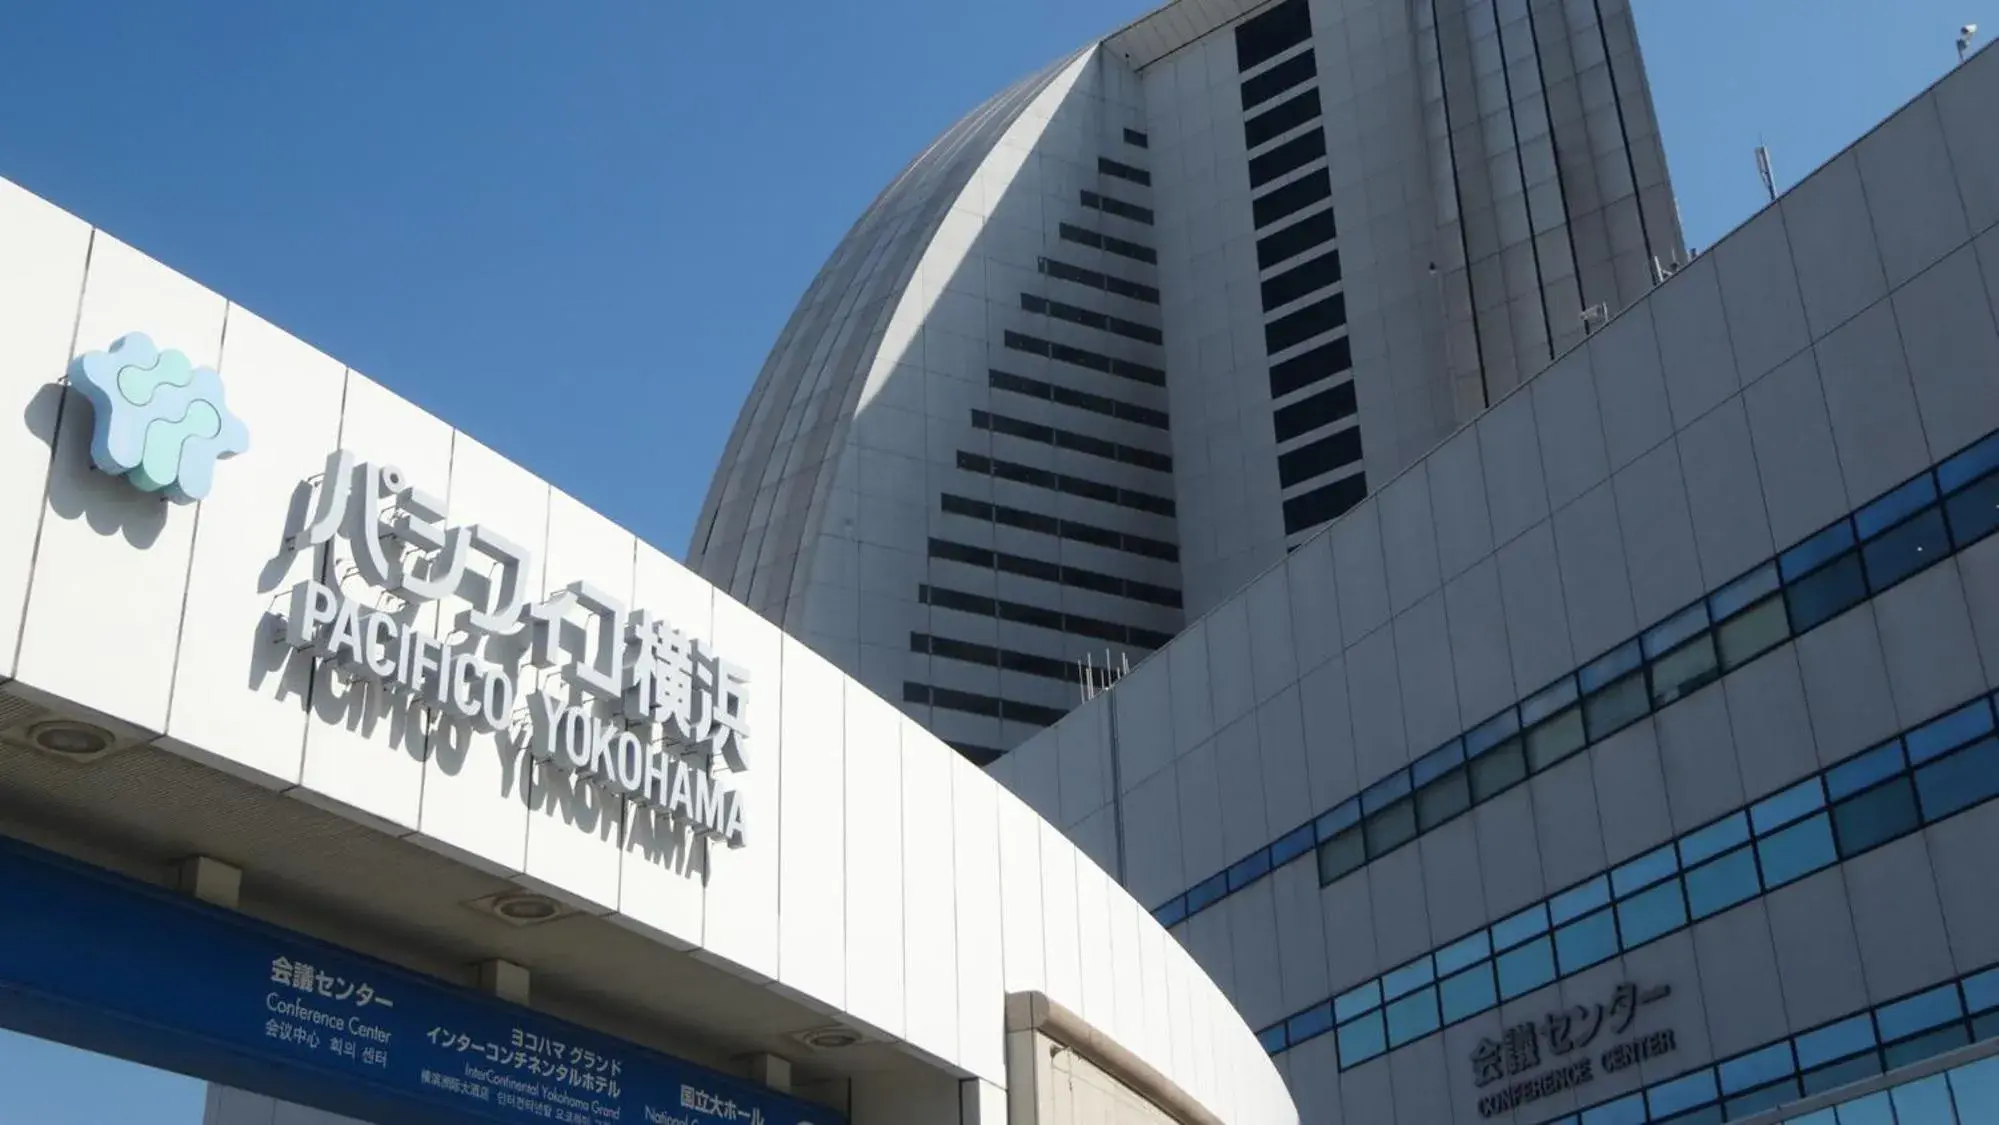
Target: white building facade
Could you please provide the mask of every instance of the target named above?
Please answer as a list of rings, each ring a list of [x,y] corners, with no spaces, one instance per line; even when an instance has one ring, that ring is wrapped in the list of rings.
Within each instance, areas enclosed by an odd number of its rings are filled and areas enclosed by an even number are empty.
[[[14,905],[0,921],[0,1027],[211,1079],[210,1122],[584,1120],[912,1125],[1104,1120],[1286,1125],[1297,1118],[1274,1067],[1216,986],[1120,886],[1026,805],[809,648],[662,553],[377,383],[24,190],[0,182],[0,384],[12,405],[0,447],[0,875]]]
[[[1586,310],[1615,311],[1651,288],[1655,266],[1684,256],[1629,10],[1624,1],[1178,0],[981,105],[918,157],[855,225],[801,302],[751,391],[689,545],[692,568],[790,631],[976,761],[987,761],[1060,717],[1112,668],[1137,661],[1547,362],[1583,337]]]

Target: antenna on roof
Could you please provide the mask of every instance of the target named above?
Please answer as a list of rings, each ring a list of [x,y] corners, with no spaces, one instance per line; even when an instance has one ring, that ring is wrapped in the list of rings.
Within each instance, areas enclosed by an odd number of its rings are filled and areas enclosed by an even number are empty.
[[[1774,180],[1774,171],[1770,151],[1767,146],[1759,144],[1754,151],[1759,175],[1765,187],[1770,201],[1774,202],[1778,198]]]
[[[1971,46],[1978,29],[1975,23],[1963,25],[1956,41],[1956,46],[1960,64],[1967,60]]]

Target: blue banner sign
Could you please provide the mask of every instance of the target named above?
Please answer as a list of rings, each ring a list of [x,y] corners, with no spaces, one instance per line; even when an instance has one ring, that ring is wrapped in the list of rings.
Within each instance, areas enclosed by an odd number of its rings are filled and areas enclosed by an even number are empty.
[[[770,1090],[250,919],[0,839],[0,1006],[0,1025],[376,1122],[493,1122],[508,1125],[843,1125],[841,1115]]]

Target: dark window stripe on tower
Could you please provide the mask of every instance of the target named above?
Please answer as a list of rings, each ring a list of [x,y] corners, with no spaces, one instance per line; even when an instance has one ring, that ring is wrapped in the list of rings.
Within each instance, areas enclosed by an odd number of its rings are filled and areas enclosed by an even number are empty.
[[[1125,579],[1084,568],[1075,567],[931,537],[927,554],[932,557],[1138,601],[1176,608],[1182,605],[1180,591],[1169,588]]]
[[[1283,504],[1284,521],[1287,536],[1327,523],[1338,517],[1363,499],[1368,491],[1363,473],[1335,481],[1327,485],[1285,500]]]
[[[1317,88],[1311,88],[1246,121],[1244,125],[1246,148],[1254,149],[1282,134],[1320,117],[1321,106]]]
[[[1097,163],[1100,173],[1129,181],[1144,186],[1152,184],[1149,171],[1099,156]]]
[[[1038,269],[1044,275],[1094,288],[1154,305],[1160,304],[1160,294],[1156,288],[1053,259],[1043,257],[1038,259]]]
[[[1165,373],[1157,368],[1046,340],[1023,333],[1005,331],[1002,338],[1005,347],[1155,386],[1165,386]]]
[[[1059,236],[1064,239],[1150,264],[1157,264],[1157,252],[1152,248],[1066,223],[1059,223],[1058,228]]]
[[[1278,409],[1274,415],[1274,428],[1276,440],[1281,443],[1354,415],[1358,411],[1354,383],[1348,381]]]
[[[1145,492],[1120,488],[1068,474],[961,450],[957,452],[956,463],[959,469],[1061,493],[1112,504],[1171,518],[1175,513],[1174,502],[1168,498]]]
[[[925,584],[919,587],[919,601],[923,604],[1024,624],[1057,632],[1085,636],[1151,650],[1163,647],[1171,638],[1169,634],[1016,602]]]
[[[1244,21],[1234,29],[1239,72],[1249,70],[1289,48],[1310,39],[1312,31],[1307,0],[1286,0],[1266,12]]]
[[[1267,312],[1339,282],[1342,275],[1339,255],[1336,250],[1311,259],[1280,274],[1275,275],[1261,282],[1261,297],[1263,309]]]
[[[1108,214],[1132,220],[1147,225],[1153,225],[1155,221],[1154,212],[1150,209],[1093,191],[1081,190],[1080,197],[1083,206]]]
[[[1177,545],[1140,536],[1126,534],[1076,521],[1062,520],[1046,515],[944,493],[940,498],[942,512],[984,521],[1169,562],[1178,562]]]
[[[1020,295],[1021,308],[1030,313],[1046,316],[1155,345],[1163,344],[1163,336],[1159,328],[1031,294],[1024,293]]]
[[[1149,148],[1149,138],[1147,134],[1127,127],[1123,129],[1123,137],[1125,142],[1139,148]]]
[[[1331,196],[1330,179],[1326,169],[1320,168],[1309,174],[1255,198],[1252,203],[1254,225],[1259,229],[1277,222]]]
[[[1242,108],[1244,112],[1317,76],[1314,52],[1307,50],[1243,82],[1241,88]]]
[[[1126,445],[1092,436],[975,409],[971,412],[973,428],[1016,437],[1164,473],[1172,472],[1172,461],[1169,455]]]
[[[1257,188],[1326,155],[1327,151],[1323,130],[1315,128],[1249,160],[1249,179],[1252,189]]]
[[[1144,407],[1103,396],[1074,390],[1043,381],[996,370],[989,370],[989,385],[993,388],[1081,409],[1156,429],[1167,429],[1170,421],[1166,412]]]
[[[1258,240],[1257,251],[1259,269],[1267,269],[1336,238],[1337,228],[1332,209],[1327,208]]]
[[[1280,455],[1279,460],[1279,474],[1281,486],[1287,488],[1326,474],[1359,461],[1362,455],[1360,432],[1357,428],[1348,428]]]
[[[1273,355],[1295,345],[1344,325],[1346,318],[1344,294],[1335,293],[1265,325],[1267,352]]]
[[[1269,376],[1273,398],[1279,398],[1313,384],[1350,370],[1352,365],[1349,337],[1340,337],[1272,366]]]
[[[903,702],[943,708],[1041,727],[1051,726],[1067,714],[1065,710],[1007,700],[997,697],[905,681]]]

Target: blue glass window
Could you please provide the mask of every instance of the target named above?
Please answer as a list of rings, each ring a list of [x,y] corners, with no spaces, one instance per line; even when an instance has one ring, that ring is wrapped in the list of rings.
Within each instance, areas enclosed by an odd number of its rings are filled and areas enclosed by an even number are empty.
[[[1435,1031],[1440,1027],[1437,991],[1434,987],[1427,987],[1391,1003],[1385,1009],[1389,1046],[1398,1046]]]
[[[1841,856],[1853,856],[1912,831],[1920,825],[1914,788],[1907,777],[1903,776],[1837,804],[1832,812]]]
[[[1271,846],[1271,860],[1273,867],[1283,865],[1311,850],[1315,841],[1314,825],[1306,824],[1282,837]]]
[[[1417,832],[1416,807],[1412,799],[1404,798],[1382,810],[1369,815],[1363,823],[1368,858],[1377,858],[1413,839]]]
[[[1948,1081],[1962,1120],[1966,1125],[1977,1122],[1999,1120],[1999,1056],[1988,1057],[1956,1068],[1948,1072]]]
[[[1679,869],[1673,845],[1669,844],[1628,862],[1611,872],[1611,885],[1616,895],[1622,897],[1671,875]]]
[[[1767,563],[1736,579],[1709,597],[1709,606],[1712,619],[1719,622],[1761,600],[1780,588],[1776,563]]]
[[[1950,553],[1951,547],[1942,509],[1931,509],[1866,544],[1861,551],[1871,587],[1877,592],[1892,586]]]
[[[1800,633],[1808,631],[1864,600],[1868,593],[1858,555],[1848,555],[1840,560],[1786,587],[1787,608],[1793,630]]]
[[[1412,780],[1415,787],[1420,788],[1452,771],[1465,760],[1462,741],[1454,739],[1417,760],[1411,768]]]
[[[1555,939],[1560,967],[1565,975],[1606,960],[1618,952],[1618,934],[1611,910],[1606,909],[1555,930]]]
[[[1581,1116],[1582,1125],[1643,1125],[1647,1118],[1643,1094],[1638,1093],[1585,1111]]]
[[[1833,799],[1839,799],[1864,789],[1901,771],[1905,765],[1900,740],[1898,739],[1878,747],[1829,770],[1826,775],[1827,790]]]
[[[1752,849],[1745,847],[1686,872],[1684,879],[1691,915],[1696,919],[1703,918],[1760,894],[1759,877]]]
[[[1319,879],[1322,885],[1328,884],[1360,868],[1366,860],[1365,847],[1361,829],[1357,825],[1335,835],[1319,846],[1317,859]]]
[[[1999,1007],[1999,970],[1994,968],[1963,980],[1963,990],[1968,1010],[1975,1013]]]
[[[1773,889],[1833,863],[1837,857],[1828,817],[1822,813],[1760,840],[1756,846],[1767,889]]]
[[[1999,527],[1999,474],[1988,478],[1950,497],[1944,504],[1951,532],[1960,548],[1977,541]]]
[[[1937,491],[1929,475],[1925,473],[1867,504],[1854,514],[1854,523],[1860,535],[1864,540],[1876,536],[1933,502],[1937,497]]]
[[[1566,676],[1521,703],[1520,708],[1522,725],[1530,727],[1574,703],[1579,698],[1574,677]]]
[[[1662,707],[1698,689],[1714,679],[1718,673],[1718,660],[1711,636],[1701,636],[1657,659],[1651,671],[1654,704]]]
[[[1286,1023],[1287,1037],[1293,1045],[1325,1033],[1333,1027],[1332,1004],[1326,1001],[1290,1018]]]
[[[1444,979],[1439,986],[1443,1020],[1447,1023],[1453,1023],[1469,1016],[1489,1009],[1497,1003],[1493,964],[1486,962]]]
[[[1231,892],[1243,887],[1267,874],[1271,867],[1271,852],[1267,849],[1262,849],[1237,863],[1227,870],[1228,887]]]
[[[1714,1101],[1718,1097],[1714,1072],[1710,1069],[1702,1069],[1686,1076],[1656,1085],[1646,1093],[1652,1115],[1660,1118]]]
[[[1552,922],[1558,926],[1610,902],[1610,889],[1607,877],[1601,876],[1555,895],[1549,901],[1549,911]]]
[[[1804,1073],[1800,1082],[1804,1096],[1810,1096],[1882,1073],[1878,1052],[1871,1051],[1849,1059]]]
[[[1881,1007],[1876,1012],[1876,1022],[1882,1042],[1892,1042],[1961,1018],[1963,1014],[1957,986],[1954,982]]]
[[[1528,774],[1523,742],[1517,737],[1509,739],[1472,760],[1470,764],[1472,794],[1474,801],[1484,801],[1523,780]]]
[[[1915,1081],[1902,1084],[1890,1090],[1898,1125],[1959,1125],[1960,1119],[1953,1108],[1951,1093],[1946,1075],[1936,1074]]]
[[[1795,1037],[1799,1068],[1805,1070],[1873,1048],[1876,1044],[1871,1018],[1864,1013]]]
[[[1591,741],[1600,740],[1647,714],[1651,705],[1643,673],[1633,673],[1603,690],[1587,697],[1584,702],[1584,717],[1587,736]]]
[[[1760,802],[1750,809],[1750,818],[1755,831],[1759,835],[1765,834],[1782,825],[1824,806],[1824,795],[1818,778],[1810,778]]]
[[[1336,1020],[1344,1022],[1361,1013],[1377,1008],[1381,1003],[1381,994],[1378,980],[1371,980],[1333,999],[1333,1008]]]
[[[1675,880],[1661,884],[1619,903],[1617,910],[1619,927],[1625,948],[1632,948],[1686,925],[1687,910],[1679,882]]]
[[[1154,917],[1162,927],[1169,928],[1183,920],[1187,915],[1185,895],[1179,896],[1155,910]]]
[[[1530,730],[1526,736],[1528,763],[1533,771],[1544,770],[1576,751],[1586,744],[1582,712],[1579,707],[1572,707]]]
[[[1988,701],[1982,699],[1935,720],[1908,734],[1905,739],[1911,764],[1919,765],[1975,738],[1993,732],[1992,712]]]
[[[1726,1102],[1728,1120],[1737,1120],[1802,1097],[1797,1078],[1789,1078],[1747,1094],[1731,1098]],[[1816,1114],[1797,1119],[1788,1125],[1836,1125],[1832,1109],[1822,1111],[1828,1116],[1821,1122]]]
[[[1953,1024],[1883,1047],[1884,1066],[1891,1070],[1963,1046],[1971,1040],[1963,1024]]]
[[[1889,1094],[1885,1090],[1841,1103],[1837,1108],[1837,1115],[1840,1125],[1896,1125]]]
[[[1406,772],[1398,772],[1370,787],[1361,794],[1361,810],[1363,814],[1371,814],[1388,807],[1411,791],[1410,778]]]
[[[1999,741],[1988,738],[1926,765],[1916,772],[1916,783],[1925,817],[1932,822],[1999,794]]]
[[[1274,1054],[1285,1049],[1288,1045],[1285,1025],[1279,1024],[1265,1029],[1257,1034],[1258,1041],[1267,1054]]]
[[[1426,831],[1467,810],[1472,802],[1470,779],[1464,767],[1455,767],[1448,772],[1418,789],[1416,795],[1416,806],[1419,831]]]
[[[1596,659],[1577,673],[1581,692],[1586,695],[1596,692],[1642,666],[1643,658],[1638,641],[1633,640]]]
[[[1501,999],[1511,999],[1547,984],[1555,978],[1555,967],[1552,946],[1549,938],[1543,937],[1524,945],[1500,954],[1496,960]]]
[[[1965,449],[1938,466],[1936,474],[1945,492],[1954,491],[1994,470],[1999,468],[1999,434],[1994,434]]]
[[[1795,1066],[1789,1042],[1783,1041],[1721,1063],[1719,1069],[1721,1088],[1726,1093],[1735,1094],[1794,1074]]]
[[[1485,931],[1481,930],[1437,951],[1435,961],[1439,974],[1447,975],[1476,962],[1488,958],[1491,953],[1491,944]]]
[[[1677,647],[1684,641],[1705,631],[1709,623],[1705,603],[1696,603],[1647,631],[1642,637],[1642,649],[1645,656],[1656,660],[1660,655]]]
[[[1521,942],[1530,937],[1546,932],[1549,924],[1545,905],[1537,904],[1495,924],[1491,928],[1493,946],[1497,949],[1503,949]]]
[[[1429,957],[1424,956],[1384,975],[1381,980],[1383,994],[1386,999],[1393,999],[1434,981],[1436,975]]]
[[[1361,813],[1358,798],[1352,798],[1321,815],[1315,823],[1315,830],[1319,841],[1329,840],[1337,834],[1359,823]]]
[[[1775,596],[1722,624],[1717,628],[1717,641],[1723,669],[1734,669],[1787,639],[1791,633],[1784,598]]]
[[[1467,758],[1475,758],[1519,732],[1520,724],[1516,710],[1510,707],[1504,711],[1483,723],[1464,738]]]
[[[1217,901],[1226,894],[1226,873],[1218,873],[1189,890],[1186,897],[1187,909],[1188,914],[1196,913]]]
[[[1385,1031],[1381,1013],[1375,1012],[1349,1023],[1340,1026],[1337,1032],[1337,1043],[1340,1066],[1345,1069],[1385,1052]]]
[[[1779,568],[1784,581],[1792,582],[1855,545],[1855,538],[1848,520],[1843,519],[1786,552],[1779,558]]]
[[[1738,812],[1688,834],[1679,841],[1678,846],[1683,867],[1690,867],[1749,840],[1750,832],[1746,814]]]

